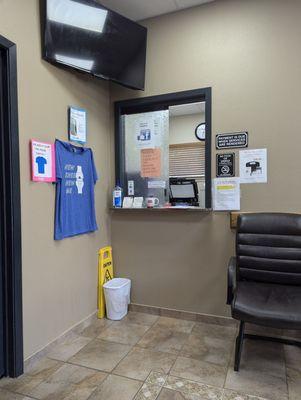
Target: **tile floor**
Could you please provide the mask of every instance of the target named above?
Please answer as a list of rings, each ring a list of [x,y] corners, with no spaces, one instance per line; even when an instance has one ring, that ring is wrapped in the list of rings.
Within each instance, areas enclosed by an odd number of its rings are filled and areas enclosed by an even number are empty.
[[[233,358],[236,327],[209,324],[134,312],[130,312],[122,321],[95,320],[90,326],[74,334],[47,353],[45,357],[30,366],[22,377],[15,379],[4,378],[0,382],[0,400],[7,400],[158,400],[301,400],[301,349],[268,342],[245,340],[240,373],[233,372]]]

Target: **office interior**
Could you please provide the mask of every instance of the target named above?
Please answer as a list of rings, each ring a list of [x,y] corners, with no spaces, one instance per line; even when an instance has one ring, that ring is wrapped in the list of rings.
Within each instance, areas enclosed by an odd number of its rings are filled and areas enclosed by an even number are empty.
[[[2,276],[19,288],[17,294],[5,287],[5,279],[0,280],[2,293],[0,335],[0,400],[145,399],[295,400],[301,398],[301,348],[300,213],[299,154],[301,119],[299,110],[301,59],[299,48],[301,4],[300,0],[170,0],[162,2],[153,0],[61,0],[68,3],[108,8],[147,29],[144,89],[138,89],[45,60],[42,55],[43,37],[41,25],[43,0],[1,0],[0,5],[1,119],[2,167],[11,154],[21,165],[8,163],[19,174],[8,177],[3,167],[1,189],[1,225],[13,224],[9,235],[1,236]],[[47,143],[68,142],[68,109],[71,105],[87,110],[87,147],[92,149],[98,178],[95,188],[95,213],[99,230],[57,241],[53,239],[55,204],[55,183],[34,183],[31,178],[29,142],[34,139]],[[240,184],[240,210],[218,211],[214,209],[213,194],[217,154],[234,153],[233,178],[240,176],[240,148],[216,149],[216,135],[248,132],[248,143],[246,149],[267,149],[267,181],[262,183]],[[131,302],[127,316],[120,321],[97,318],[98,292],[98,251],[107,246],[113,247],[114,276],[131,279]],[[148,179],[140,173],[140,150],[135,127],[142,116],[160,115],[162,139],[160,143],[160,173]],[[129,180],[134,181],[136,194],[144,199],[142,208],[114,208],[111,201],[114,188],[118,183],[127,197]],[[8,143],[8,135],[17,129],[14,123],[5,125],[6,102],[18,104],[9,114],[10,121],[18,121],[18,136]],[[10,73],[10,87],[3,77],[12,67],[6,60],[16,63],[16,74]],[[159,205],[147,207],[146,198],[158,198]],[[16,261],[20,268],[17,274],[7,272]],[[18,91],[15,99],[7,96],[15,85]],[[17,252],[4,252],[6,242]],[[8,209],[16,213],[14,218],[8,218]],[[238,293],[247,294],[238,303]],[[237,223],[231,225],[231,218],[238,218]],[[253,291],[245,285],[251,281]]]

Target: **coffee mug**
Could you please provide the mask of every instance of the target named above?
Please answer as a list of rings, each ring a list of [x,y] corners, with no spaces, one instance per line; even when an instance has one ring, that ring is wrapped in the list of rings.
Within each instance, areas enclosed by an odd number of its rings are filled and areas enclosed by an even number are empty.
[[[146,198],[146,204],[147,208],[152,208],[159,205],[159,199],[155,197],[150,197]]]

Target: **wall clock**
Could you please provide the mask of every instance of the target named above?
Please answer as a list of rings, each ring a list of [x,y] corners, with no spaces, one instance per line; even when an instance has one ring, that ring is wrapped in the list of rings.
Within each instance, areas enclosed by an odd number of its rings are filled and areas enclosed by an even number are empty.
[[[205,123],[202,123],[198,125],[195,130],[195,135],[198,140],[203,141],[205,140],[206,136],[206,127]]]

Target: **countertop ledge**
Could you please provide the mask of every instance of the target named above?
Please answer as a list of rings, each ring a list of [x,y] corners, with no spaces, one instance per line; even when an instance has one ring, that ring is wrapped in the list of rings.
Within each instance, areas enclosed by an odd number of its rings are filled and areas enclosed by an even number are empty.
[[[197,207],[183,208],[172,208],[174,207],[166,208],[155,207],[153,208],[117,208],[111,207],[110,209],[111,211],[120,212],[195,212],[208,213],[214,211],[211,209],[205,208],[205,209]]]

